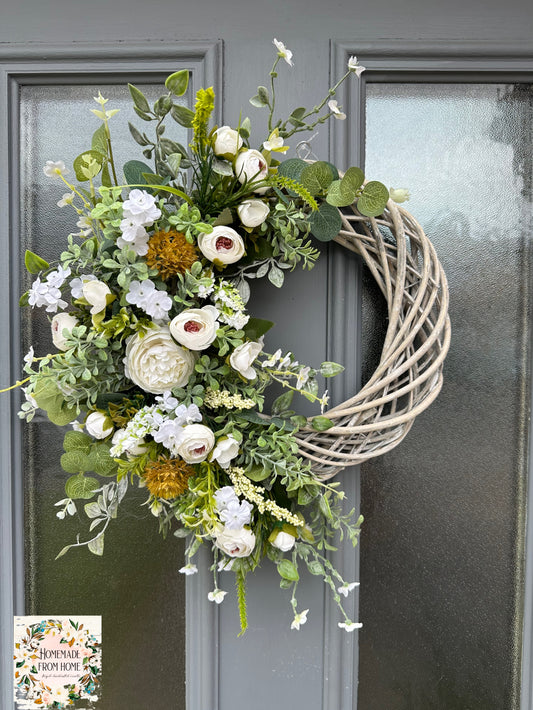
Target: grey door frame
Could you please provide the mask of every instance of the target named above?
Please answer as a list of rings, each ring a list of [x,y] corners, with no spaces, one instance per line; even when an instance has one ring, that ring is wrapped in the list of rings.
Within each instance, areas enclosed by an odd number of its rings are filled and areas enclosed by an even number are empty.
[[[20,189],[18,162],[19,143],[18,96],[21,87],[25,85],[111,83],[122,81],[160,81],[169,74],[181,68],[191,69],[191,85],[193,93],[202,86],[213,86],[217,95],[222,96],[223,46],[220,40],[205,41],[86,43],[82,42],[52,45],[39,43],[11,44],[0,47],[0,153],[5,157],[0,166],[0,200],[8,208],[0,211],[0,300],[8,309],[2,320],[2,337],[0,341],[0,382],[8,384],[20,378],[21,363],[20,342],[20,321],[18,312],[20,255],[18,246]],[[2,395],[0,414],[0,566],[2,573],[0,597],[0,706],[7,708],[13,705],[12,670],[12,642],[13,614],[24,615],[24,513],[21,429],[17,415],[20,393],[14,392],[10,395]],[[221,114],[219,101],[216,120],[220,121]]]
[[[371,42],[350,40],[331,42],[331,56],[332,80],[337,81],[346,70],[348,59],[351,55],[357,55],[360,63],[367,68],[360,82],[347,82],[340,88],[341,103],[352,120],[344,122],[340,129],[331,135],[330,148],[330,159],[339,166],[364,165],[365,86],[372,82],[477,83],[533,82],[533,42],[447,41],[443,40],[421,41],[387,40]],[[522,446],[519,453],[522,469],[520,499],[522,503],[522,556],[516,574],[522,585],[522,597],[515,611],[515,623],[519,624],[522,617],[522,627],[517,629],[517,636],[521,638],[521,662],[514,670],[520,680],[520,710],[533,710],[533,524],[528,514],[533,508],[533,424],[530,419],[533,406],[533,394],[531,386],[524,396],[524,427],[520,434]],[[528,362],[529,372],[533,372],[533,347],[529,344]],[[533,275],[530,263],[529,268],[530,293],[533,293]],[[530,317],[533,317],[533,304],[530,304]]]

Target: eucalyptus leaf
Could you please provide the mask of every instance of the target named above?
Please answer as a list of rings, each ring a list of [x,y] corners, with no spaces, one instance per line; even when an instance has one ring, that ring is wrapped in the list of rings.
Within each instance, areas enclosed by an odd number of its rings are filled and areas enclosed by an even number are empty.
[[[104,123],[93,133],[91,144],[91,149],[97,152],[106,157],[108,156],[108,142]]]
[[[272,264],[270,270],[268,274],[268,278],[271,283],[278,288],[282,288],[284,281],[284,272],[280,269],[274,264]]]
[[[347,206],[354,202],[356,195],[356,191],[349,188],[349,186],[343,184],[342,180],[337,180],[332,182],[329,187],[326,199],[328,204],[337,207]]]
[[[229,162],[221,160],[215,159],[212,164],[212,168],[214,172],[220,175],[225,176],[233,176],[233,167]]]
[[[333,175],[330,167],[325,161],[318,161],[306,165],[303,169],[301,173],[299,182],[314,196],[326,191],[333,181]]]
[[[290,406],[293,399],[294,393],[293,389],[288,391],[284,393],[275,399],[272,405],[272,414],[279,414],[287,410]]]
[[[360,197],[357,203],[357,208],[362,215],[370,217],[375,217],[382,214],[389,199],[389,192],[386,186],[377,181],[371,181],[366,184]]]
[[[139,145],[144,146],[149,145],[149,142],[134,125],[128,122],[128,126],[131,134],[134,139]]]
[[[346,172],[341,181],[344,189],[351,191],[355,193],[363,184],[364,180],[364,173],[360,168],[356,167],[350,167]]]
[[[327,203],[321,203],[318,210],[311,213],[308,218],[313,236],[320,241],[325,242],[330,241],[336,237],[342,226],[342,218],[337,208]]]
[[[112,476],[116,473],[117,465],[113,458],[110,456],[109,447],[105,444],[97,444],[92,448],[88,457],[88,469],[101,476],[106,477]]]
[[[261,466],[255,466],[250,469],[245,471],[245,475],[251,480],[255,482],[259,482],[264,480],[269,477],[270,473],[269,469],[265,468]]]
[[[130,160],[124,164],[123,169],[125,180],[128,185],[133,185],[146,184],[146,181],[143,176],[143,173],[151,173],[151,167],[142,162],[137,160]]]
[[[86,477],[81,473],[71,477],[66,481],[65,488],[66,495],[73,500],[78,499],[89,499],[93,497],[96,491],[100,486],[99,482],[95,479],[91,477]]]
[[[75,451],[79,451],[85,454],[88,454],[92,441],[91,437],[83,432],[79,431],[69,431],[64,435],[63,447],[66,452]]]
[[[294,109],[290,115],[288,121],[294,126],[299,126],[304,125],[304,122],[300,119],[302,119],[306,112],[306,107],[299,107]]]
[[[278,170],[279,174],[300,183],[301,173],[308,165],[305,161],[298,158],[291,158],[280,163]]]
[[[260,337],[270,330],[274,326],[274,322],[269,320],[252,317],[251,316],[248,322],[243,329],[247,340],[257,341]]]
[[[107,156],[95,150],[91,149],[83,152],[74,159],[73,166],[77,180],[81,182],[87,181],[99,173],[103,165],[107,162]],[[89,162],[93,163],[92,167],[89,170]],[[96,163],[97,169],[95,166]]]

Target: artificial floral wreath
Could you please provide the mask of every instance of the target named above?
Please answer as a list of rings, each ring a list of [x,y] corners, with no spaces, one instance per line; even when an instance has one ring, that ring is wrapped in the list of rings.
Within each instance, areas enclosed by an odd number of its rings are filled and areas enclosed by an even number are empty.
[[[197,91],[194,111],[176,101],[187,92],[189,72],[183,69],[166,78],[166,92],[152,106],[139,88],[129,85],[137,116],[155,129],[152,134],[129,124],[131,135],[153,167],[134,159],[122,166],[123,180],[114,161],[109,121],[116,112],[99,93],[93,113],[102,121],[89,146],[72,164],[79,185],[70,182],[63,161],[48,161],[43,171],[69,188],[57,204],[76,210],[80,232],[68,235],[68,244],[53,266],[34,253],[26,252],[26,268],[37,277],[20,302],[51,314],[52,340],[58,352],[36,357],[32,347],[25,358],[24,402],[19,416],[29,422],[40,407],[54,424],[73,427],[65,433],[61,466],[68,475],[65,498],[57,502],[59,518],[75,514],[82,500],[93,536],[63,547],[58,557],[75,547],[87,546],[93,554],[103,555],[105,534],[131,484],[147,488],[148,506],[163,532],[187,538],[186,561],[180,573],[195,574],[194,555],[202,544],[212,547],[214,584],[209,600],[220,604],[226,594],[218,580],[221,571],[235,574],[242,633],[247,628],[245,578],[266,557],[278,568],[281,588],[292,588],[293,630],[306,623],[308,610],[298,609],[296,594],[300,566],[324,578],[341,612],[339,626],[350,633],[361,625],[348,617],[341,602],[358,584],[342,578],[327,556],[339,537],[357,543],[362,518],[343,510],[343,491],[314,474],[310,462],[300,455],[301,431],[328,432],[335,424],[327,415],[328,396],[320,382],[343,371],[342,365],[326,361],[315,367],[298,362],[291,352],[264,352],[263,336],[273,324],[246,313],[250,280],[267,277],[274,286],[282,287],[286,271],[312,268],[319,255],[318,243],[336,238],[344,224],[340,208],[354,204],[362,221],[381,216],[390,197],[400,203],[409,197],[406,190],[390,191],[378,181],[365,182],[363,171],[352,166],[341,177],[333,164],[323,161],[281,160],[289,137],[345,115],[334,98],[337,88],[351,75],[358,77],[364,68],[351,56],[344,76],[313,109],[298,107],[284,120],[274,117],[277,68],[281,60],[292,66],[292,52],[275,39],[277,53],[270,75],[270,88],[261,85],[250,104],[268,111],[268,136],[257,149],[250,146],[251,124],[247,117],[236,127],[209,125],[215,99],[212,87]],[[193,131],[188,148],[165,136],[167,118]],[[318,405],[316,416],[307,419],[291,409],[295,393]],[[285,390],[264,413],[265,389],[276,382]]]

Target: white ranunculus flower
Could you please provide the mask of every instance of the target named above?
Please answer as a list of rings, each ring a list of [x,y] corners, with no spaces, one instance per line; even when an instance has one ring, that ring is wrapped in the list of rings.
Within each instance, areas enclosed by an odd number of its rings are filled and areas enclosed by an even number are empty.
[[[254,149],[248,149],[238,153],[235,164],[235,173],[240,183],[246,182],[251,183],[252,189],[254,183],[264,180],[268,175],[268,165],[266,160],[262,153]],[[265,193],[268,187],[261,187],[253,190],[259,194]]]
[[[203,255],[210,261],[218,265],[225,265],[234,263],[240,260],[246,251],[242,237],[233,229],[226,226],[220,225],[215,227],[211,233],[203,233],[198,236],[198,246]]]
[[[207,426],[200,424],[190,424],[183,428],[179,443],[177,450],[178,455],[187,463],[192,464],[201,462],[205,460],[215,444],[215,438],[213,433]]]
[[[252,552],[255,546],[255,536],[253,532],[245,527],[238,530],[231,530],[221,526],[221,529],[216,532],[214,542],[217,547],[230,557],[248,557]]]
[[[92,280],[83,282],[82,291],[83,296],[92,307],[90,311],[91,315],[94,315],[99,313],[105,309],[107,304],[107,295],[112,294],[107,284],[99,280]]]
[[[63,351],[68,349],[66,344],[67,340],[63,333],[66,330],[69,334],[72,330],[79,322],[77,318],[71,314],[63,312],[61,313],[57,313],[53,318],[51,323],[52,339],[55,347]]]
[[[93,411],[87,418],[85,422],[85,428],[88,434],[97,439],[103,439],[110,435],[113,431],[113,425],[109,417],[102,412],[98,411]]]
[[[130,337],[127,344],[125,362],[125,375],[144,391],[156,394],[161,394],[176,387],[182,387],[186,385],[195,365],[195,357],[193,353],[181,347],[174,342],[167,327],[156,327],[151,329],[142,337],[138,334]]]
[[[229,436],[218,439],[215,448],[214,448],[210,458],[212,460],[216,460],[219,465],[224,469],[228,468],[231,461],[233,459],[239,454],[239,443],[230,434]]]
[[[230,366],[247,379],[252,380],[256,379],[257,374],[255,370],[252,366],[253,363],[258,356],[262,349],[262,344],[258,342],[248,341],[234,349],[230,357]]]
[[[259,226],[265,221],[269,214],[270,210],[268,205],[261,200],[255,199],[244,200],[238,207],[237,211],[239,218],[244,226],[252,228]]]
[[[227,156],[226,155],[234,156],[239,151],[243,144],[243,140],[237,131],[227,126],[223,126],[215,131],[214,153],[217,155]]]
[[[217,319],[219,312],[214,306],[207,305],[201,308],[185,310],[172,320],[169,327],[172,337],[182,345],[194,351],[201,351],[206,349],[212,344],[216,337],[217,330],[219,326]]]
[[[271,543],[275,547],[280,550],[284,552],[290,551],[294,547],[295,541],[295,537],[287,532],[280,531]]]

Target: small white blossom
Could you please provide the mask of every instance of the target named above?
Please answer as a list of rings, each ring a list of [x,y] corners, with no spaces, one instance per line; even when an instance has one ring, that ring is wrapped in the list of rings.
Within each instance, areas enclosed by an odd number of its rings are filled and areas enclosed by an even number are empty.
[[[139,256],[145,256],[148,252],[148,247],[149,235],[145,230],[144,233],[139,233],[132,241],[128,241],[121,237],[117,237],[117,246],[122,249],[126,247],[132,251]]]
[[[57,206],[61,208],[68,205],[72,205],[75,196],[73,192],[69,192],[71,193],[64,193],[61,199],[57,202]]]
[[[292,623],[291,624],[291,629],[299,630],[301,625],[305,624],[307,620],[307,615],[310,609],[307,609],[302,612],[296,613]]]
[[[28,353],[24,356],[23,360],[25,364],[29,366],[33,363],[34,357],[34,350],[33,346],[30,346]]]
[[[48,285],[54,288],[60,288],[64,283],[67,277],[71,275],[71,270],[69,267],[65,268],[58,266],[58,268],[48,274],[46,281]]]
[[[71,422],[72,429],[75,431],[83,431],[84,429],[84,425],[77,420],[73,420],[75,421]]]
[[[146,235],[146,231],[143,225],[139,221],[135,215],[131,215],[124,218],[120,223],[120,229],[122,233],[122,239],[126,242],[132,242],[138,237]]]
[[[215,589],[213,592],[209,592],[207,596],[209,601],[214,602],[217,604],[219,604],[223,601],[225,596],[227,592],[219,589]]]
[[[338,587],[338,592],[344,596],[347,597],[349,593],[350,592],[360,584],[357,582],[353,582],[351,583],[345,583],[342,585]]]
[[[288,150],[288,146],[284,146],[284,140],[279,134],[279,129],[275,129],[269,136],[268,140],[263,142],[263,148],[268,151],[275,152],[285,152]]]
[[[197,566],[191,563],[187,563],[184,567],[180,568],[179,572],[188,576],[192,575],[198,572]]]
[[[148,226],[152,224],[161,216],[161,211],[156,205],[156,198],[145,190],[133,189],[129,194],[128,199],[123,204],[123,215],[125,219],[133,218],[144,226]]]
[[[165,412],[171,412],[175,410],[179,403],[177,399],[173,397],[171,391],[167,389],[162,395],[156,396],[155,400]]]
[[[367,69],[363,66],[358,64],[357,56],[351,56],[348,61],[348,70],[354,72],[358,77]]]
[[[272,367],[280,360],[282,353],[281,349],[278,349],[270,358],[266,360],[261,363],[262,368]]]
[[[216,491],[214,494],[214,497],[218,512],[220,513],[226,509],[230,503],[236,502],[238,504],[239,501],[233,486],[224,486]]]
[[[159,515],[159,514],[163,508],[163,505],[159,500],[156,499],[152,500],[149,506],[150,512],[156,517],[160,516]]]
[[[43,168],[44,174],[48,177],[58,177],[69,173],[69,171],[66,167],[64,161],[55,161],[48,160]]]
[[[284,43],[274,38],[273,43],[278,51],[278,55],[284,59],[290,66],[293,66],[292,58],[293,52],[284,45]]]
[[[90,217],[86,215],[82,215],[77,222],[76,226],[80,228],[80,232],[76,236],[88,236],[92,231],[92,222]]]
[[[178,448],[183,439],[183,431],[184,427],[176,420],[166,419],[156,432],[153,433],[154,440],[158,443],[162,443],[164,447],[168,449],[174,456],[177,455]]]
[[[346,114],[340,110],[338,106],[338,102],[333,99],[328,102],[328,106],[333,115],[335,119],[342,120],[346,120]]]
[[[234,563],[234,558],[222,558],[222,559],[218,561],[217,567],[217,571],[219,572],[226,571],[231,571]]]
[[[352,632],[356,629],[360,629],[363,625],[362,623],[358,623],[347,621],[349,622],[339,622],[337,627],[345,629],[348,632]]]
[[[175,408],[175,421],[181,425],[184,425],[202,421],[202,416],[199,409],[197,405],[193,404],[187,406],[182,404]]]
[[[225,523],[226,529],[231,530],[239,530],[250,523],[251,513],[253,510],[253,505],[245,500],[240,502],[236,501],[230,501],[224,510],[220,514],[221,521]]]
[[[310,367],[306,366],[299,371],[297,375],[296,388],[298,390],[302,389],[309,379]]]

